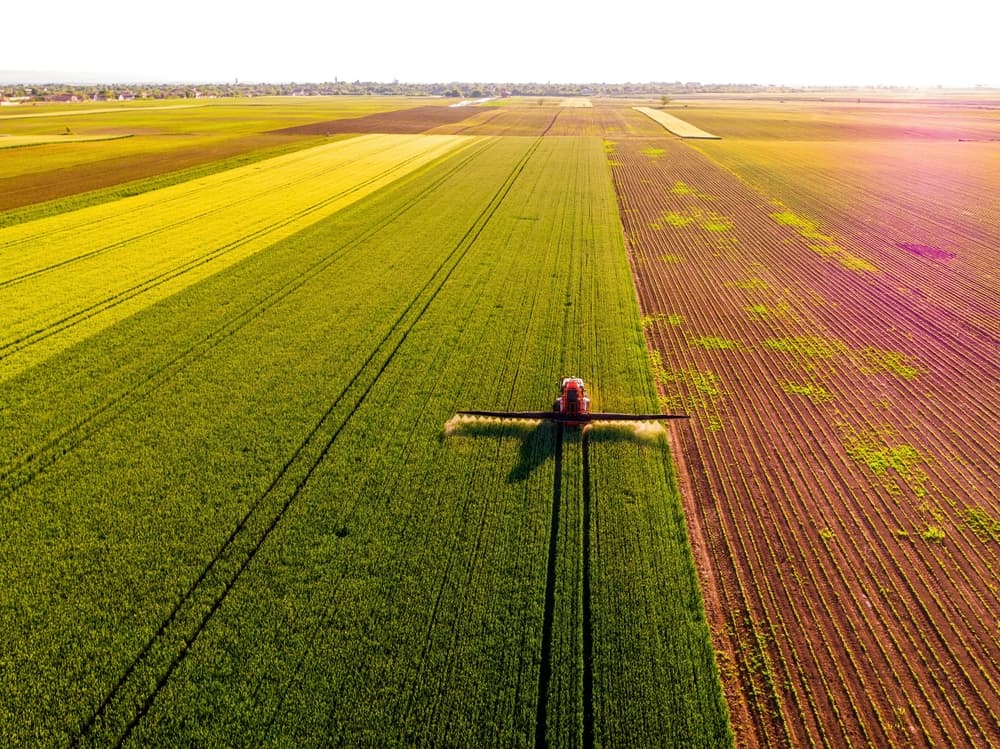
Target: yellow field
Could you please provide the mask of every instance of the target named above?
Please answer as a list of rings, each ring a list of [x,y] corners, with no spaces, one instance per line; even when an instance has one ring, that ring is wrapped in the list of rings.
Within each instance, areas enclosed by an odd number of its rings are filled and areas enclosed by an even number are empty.
[[[633,107],[638,111],[646,115],[663,126],[667,130],[678,137],[704,139],[719,139],[719,137],[694,126],[672,115],[659,110],[646,107]]]
[[[466,136],[412,135],[367,135],[302,151],[148,193],[0,230],[0,381],[190,285],[236,263],[440,157],[477,140]]]

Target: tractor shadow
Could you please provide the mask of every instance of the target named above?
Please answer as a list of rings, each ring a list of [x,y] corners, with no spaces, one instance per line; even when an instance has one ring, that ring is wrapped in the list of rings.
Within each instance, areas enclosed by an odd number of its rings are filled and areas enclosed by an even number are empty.
[[[507,476],[507,483],[516,483],[524,481],[540,466],[553,457],[558,461],[563,430],[556,423],[541,421],[524,421],[502,420],[498,418],[455,416],[445,424],[443,438],[454,437],[519,440],[518,460]],[[583,428],[583,445],[616,442],[628,442],[640,445],[666,445],[667,430],[661,422],[643,422],[596,422]]]
[[[498,439],[519,439],[518,460],[507,475],[507,483],[516,483],[524,481],[540,466],[557,455],[557,444],[560,432],[556,424],[544,421],[520,421],[504,420],[486,417],[455,417],[445,424],[444,437],[454,437]]]
[[[552,423],[542,422],[533,426],[533,428],[522,433],[517,462],[508,475],[507,483],[517,483],[526,480],[536,468],[540,466],[550,458],[558,455],[558,441],[562,438],[561,431]]]

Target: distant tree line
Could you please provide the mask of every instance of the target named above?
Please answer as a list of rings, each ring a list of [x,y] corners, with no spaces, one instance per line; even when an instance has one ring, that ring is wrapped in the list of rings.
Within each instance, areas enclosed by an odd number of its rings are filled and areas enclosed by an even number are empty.
[[[218,97],[240,97],[282,95],[382,95],[437,96],[474,99],[486,97],[515,96],[657,96],[662,97],[698,93],[770,93],[827,90],[837,90],[837,86],[824,89],[747,84],[704,84],[695,82],[601,83],[568,84],[564,83],[502,83],[456,82],[439,83],[367,82],[358,80],[353,82],[341,81],[317,83],[277,83],[127,84],[78,85],[57,83],[43,84],[6,84],[0,88],[0,96],[10,99],[35,100],[112,100]]]
[[[695,83],[625,83],[621,84],[507,83],[452,82],[444,83],[407,83],[397,82],[336,81],[319,83],[246,83],[78,85],[61,83],[22,85],[6,85],[0,89],[0,95],[36,101],[67,100],[75,96],[77,100],[157,99],[174,98],[237,97],[284,95],[379,95],[438,96],[473,99],[486,97],[515,96],[604,96],[663,95],[706,92],[775,90],[771,87],[702,85]]]

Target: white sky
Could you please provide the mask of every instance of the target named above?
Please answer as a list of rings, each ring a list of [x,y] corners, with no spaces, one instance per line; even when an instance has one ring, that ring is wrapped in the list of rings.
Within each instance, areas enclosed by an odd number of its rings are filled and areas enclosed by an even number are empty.
[[[696,81],[714,83],[1000,86],[1000,3],[995,0],[845,0],[817,3],[806,0],[642,2],[504,0],[497,2],[434,0],[401,3],[378,0],[268,0],[196,0],[149,3],[119,0],[48,0],[41,6],[12,1],[3,9],[0,71],[48,71],[114,74],[125,80],[318,82],[323,80],[553,82]]]

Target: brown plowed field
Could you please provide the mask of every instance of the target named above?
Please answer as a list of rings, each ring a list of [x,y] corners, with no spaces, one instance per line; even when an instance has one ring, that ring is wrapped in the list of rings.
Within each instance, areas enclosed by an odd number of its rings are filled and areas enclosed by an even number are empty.
[[[487,135],[517,136],[537,136],[545,134],[559,117],[562,109],[549,105],[532,105],[525,103],[515,105],[480,107],[474,116],[460,122],[443,124],[430,132],[437,134]]]
[[[595,136],[610,139],[626,136],[645,136],[654,137],[662,133],[662,127],[647,118],[639,119],[619,103],[595,102],[594,106],[586,108],[560,106],[556,100],[527,98],[518,102],[482,108],[477,115],[458,123],[439,126],[430,132],[439,134],[548,136]]]
[[[689,524],[740,745],[1000,746],[1000,643],[997,571],[1000,559],[998,306],[995,274],[1000,228],[976,210],[993,210],[1000,170],[971,173],[948,167],[944,151],[930,168],[943,188],[935,194],[906,185],[905,148],[868,144],[869,182],[837,182],[836,155],[861,146],[841,143],[833,153],[799,144],[798,180],[783,184],[787,163],[739,141],[694,148],[671,137],[620,139],[608,147],[646,332],[665,408],[693,414],[691,428],[677,428],[673,437],[683,445]],[[963,204],[971,214],[956,220],[949,207]],[[705,125],[726,138],[718,119]]]
[[[432,105],[377,113],[361,117],[331,120],[275,130],[273,134],[290,135],[317,135],[350,133],[417,134],[424,133],[440,125],[461,122],[482,111],[483,107],[471,106],[461,106]]]
[[[103,188],[214,162],[231,157],[285,145],[283,139],[265,135],[249,135],[163,151],[144,154],[141,159],[132,154],[100,161],[83,163],[59,169],[14,176],[0,179],[0,211],[7,210]]]

